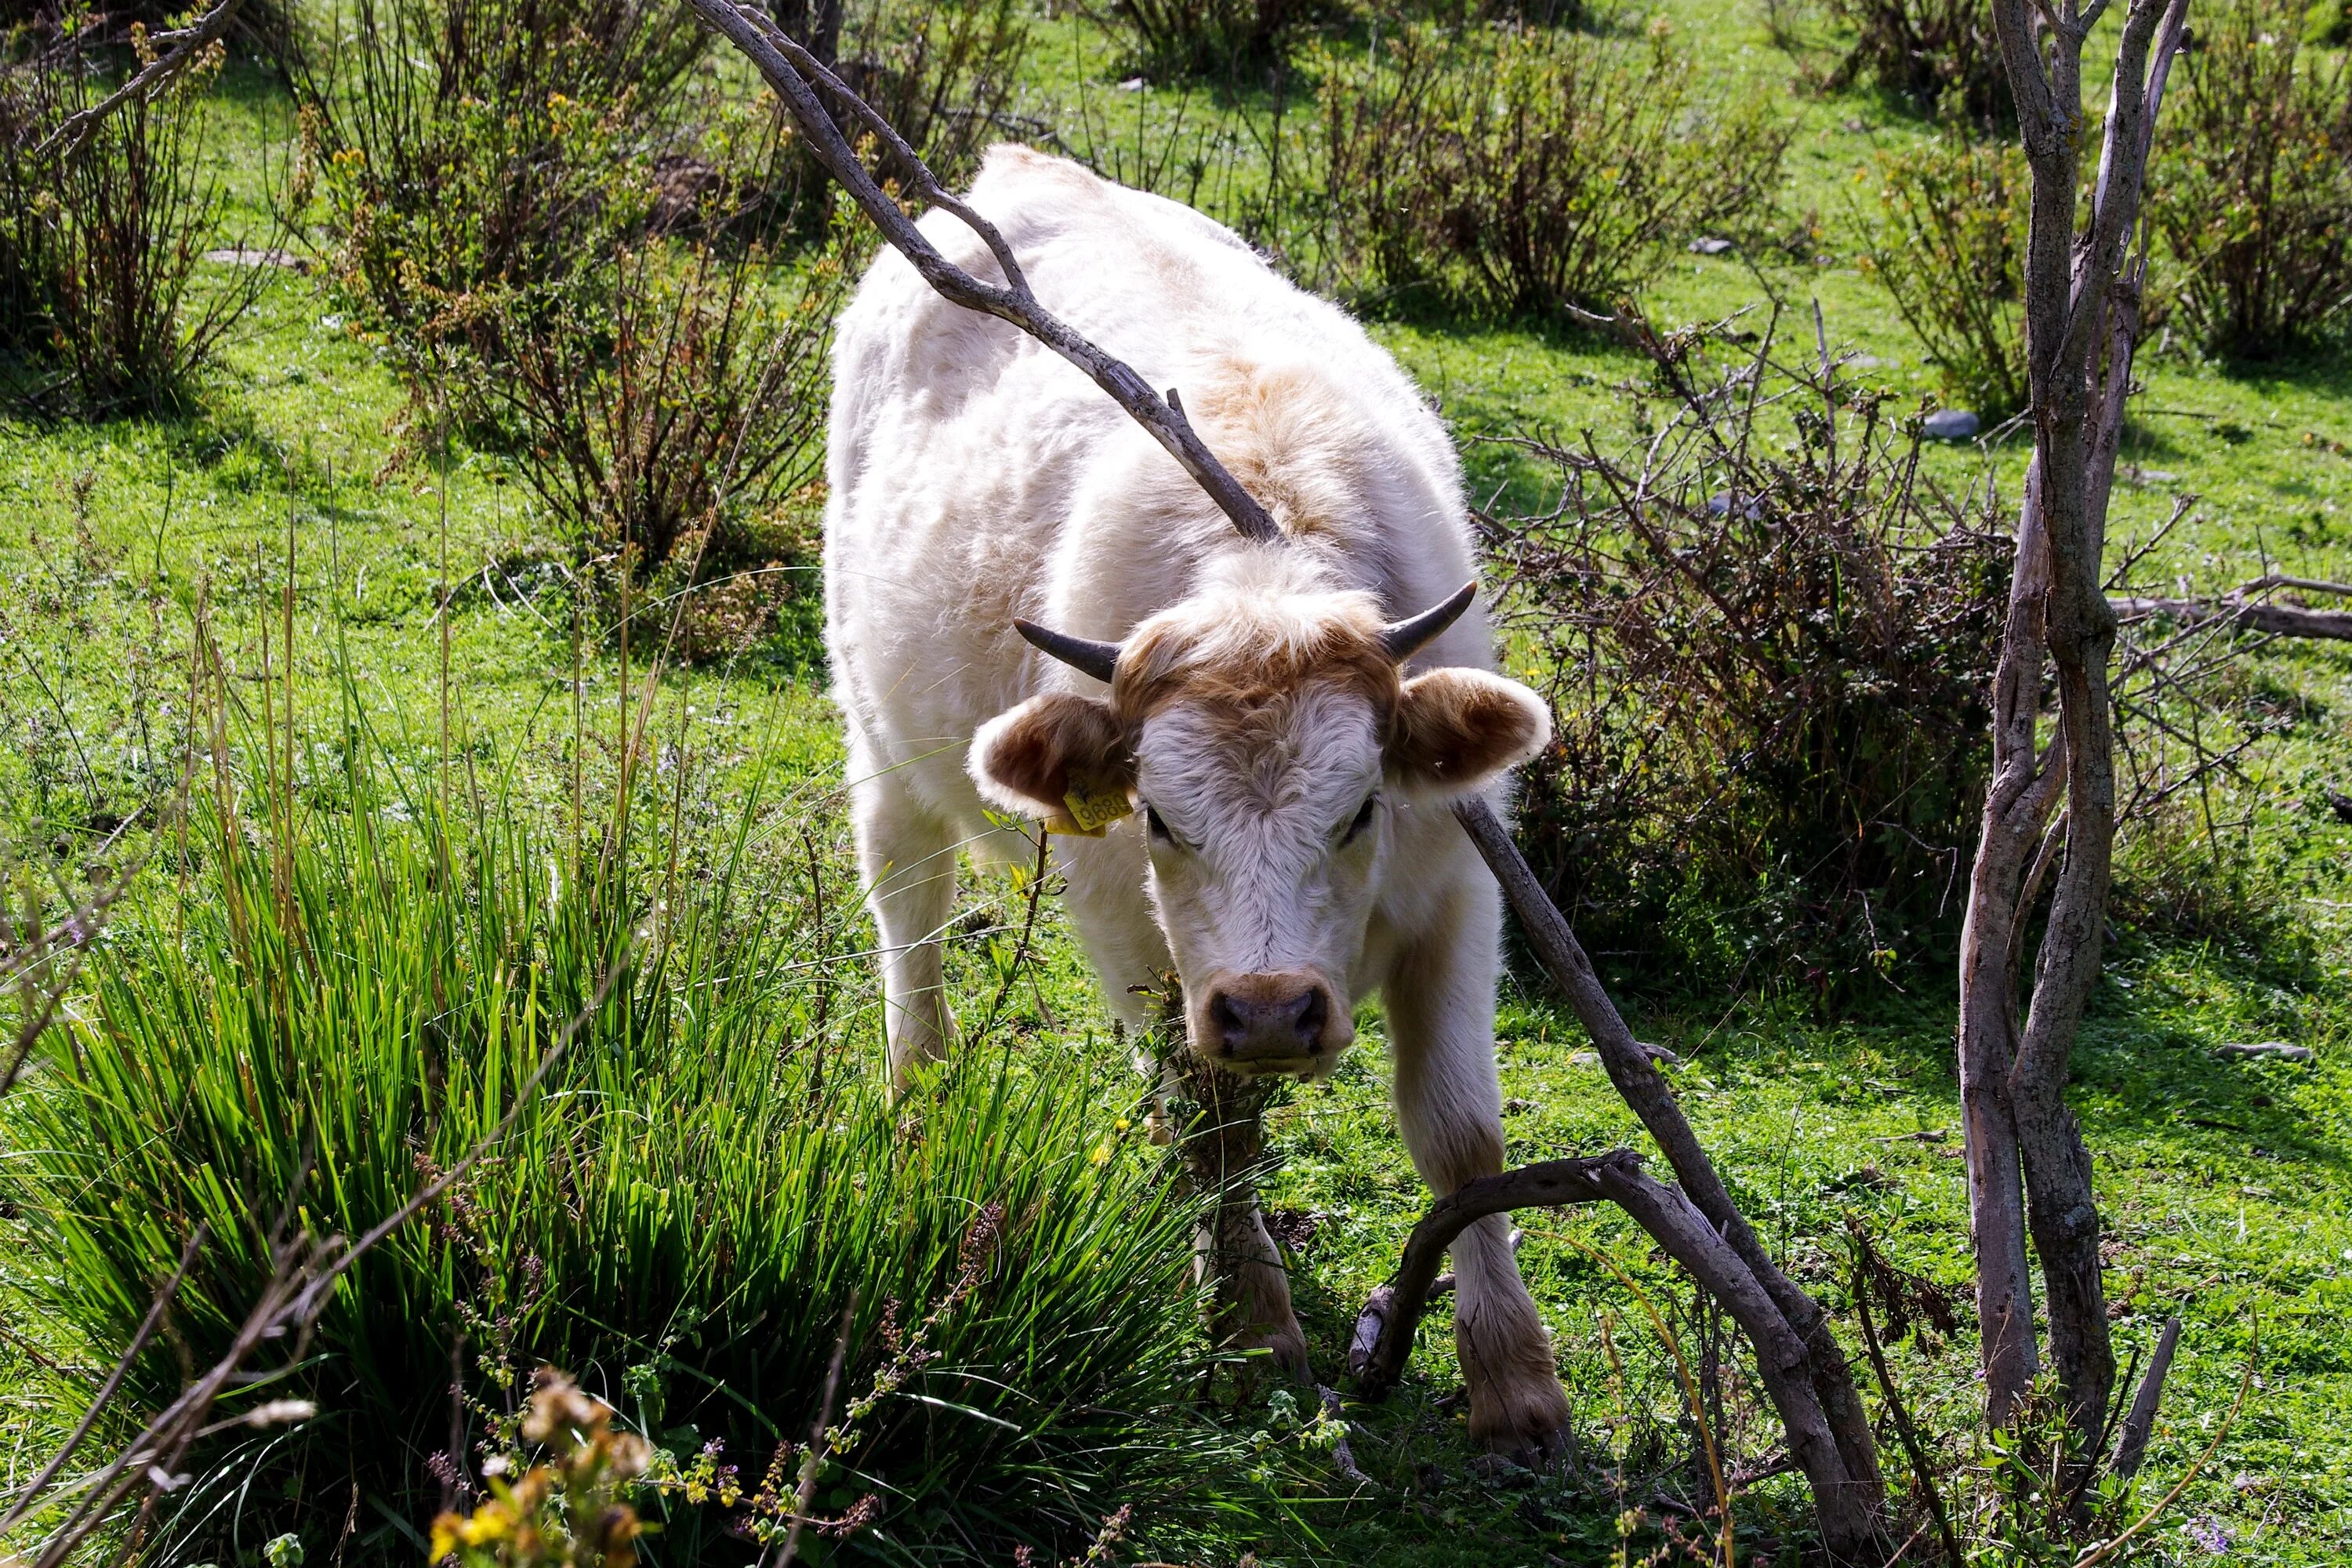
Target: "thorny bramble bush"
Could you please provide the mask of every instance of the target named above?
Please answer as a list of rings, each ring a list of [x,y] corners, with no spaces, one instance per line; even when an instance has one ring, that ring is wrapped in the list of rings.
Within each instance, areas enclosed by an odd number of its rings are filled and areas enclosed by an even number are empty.
[[[1237,77],[1254,68],[1283,68],[1306,30],[1332,9],[1321,0],[1092,0],[1083,7],[1089,20],[1122,45],[1127,64],[1158,76],[1228,75]]]
[[[77,151],[66,152],[57,136],[69,117],[100,102],[123,75],[155,58],[143,26],[132,25],[120,47],[109,42],[95,15],[77,8],[43,11],[0,37],[0,351],[11,358],[16,401],[37,414],[95,416],[180,406],[192,393],[191,382],[267,279],[259,268],[190,300],[190,289],[207,247],[216,244],[226,199],[217,174],[205,174],[208,89],[226,55],[217,44],[156,96],[124,105],[100,122]]]
[[[1852,48],[1834,72],[1831,82],[1838,87],[1866,77],[1881,92],[1906,100],[1919,112],[1988,131],[2014,122],[2009,87],[1989,8],[1975,0],[1828,0],[1831,14],[1855,31]]]
[[[1360,62],[1320,58],[1319,169],[1323,185],[1322,239],[1340,278],[1360,294],[1428,289],[1485,309],[1603,308],[1652,279],[1671,250],[1705,228],[1742,224],[1768,207],[1791,132],[1761,103],[1710,104],[1699,98],[1694,71],[1662,23],[1630,40],[1511,26],[1477,26],[1454,33],[1416,25],[1383,36],[1378,53]]]
[[[587,559],[588,579],[608,620],[652,605],[652,626],[632,631],[640,647],[669,625],[668,600],[687,595],[675,653],[691,662],[743,653],[800,591],[814,562],[827,345],[833,319],[862,252],[863,231],[843,208],[819,249],[782,258],[760,239],[644,237],[601,267],[547,285],[484,286],[451,314],[445,346],[466,423],[491,432]],[[709,181],[688,222],[706,233],[758,198],[740,176]],[[744,131],[756,144],[762,111],[773,107],[763,98]],[[773,161],[756,153],[748,165],[756,174]]]
[[[443,370],[439,341],[481,288],[550,285],[605,264],[616,246],[649,226],[664,191],[662,158],[677,131],[671,97],[702,45],[699,28],[682,13],[616,0],[357,0],[348,23],[319,55],[331,64],[297,78],[307,179],[300,194],[324,202],[329,279],[341,303],[373,331],[398,370],[428,398]]]
[[[1899,313],[1935,360],[1947,394],[1994,422],[2023,408],[2027,395],[2022,311],[2022,264],[2028,216],[2028,176],[2023,153],[2013,142],[1974,140],[1948,133],[1878,159],[1875,212],[1855,215],[1855,227],[1865,238],[1864,267],[1885,287]]]
[[[2257,357],[2328,339],[2352,321],[2352,64],[2298,44],[2294,15],[2277,0],[2230,0],[2198,18],[2196,41],[2159,128],[2159,153],[2148,198],[2149,216],[2170,255],[2156,303],[2176,316],[2184,331],[2210,353]]]
[[[957,188],[976,170],[981,153],[1003,136],[1030,43],[1026,12],[1017,0],[978,0],[967,5],[931,7],[911,0],[875,0],[847,12],[842,56],[835,68],[847,85],[876,109],[949,188]],[[830,184],[817,184],[830,196]]]

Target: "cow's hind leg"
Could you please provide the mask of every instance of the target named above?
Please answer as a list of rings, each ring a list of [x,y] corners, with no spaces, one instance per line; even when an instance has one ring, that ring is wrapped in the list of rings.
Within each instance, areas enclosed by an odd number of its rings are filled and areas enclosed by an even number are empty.
[[[1500,915],[1496,889],[1481,877],[1461,890],[1453,919],[1406,952],[1383,990],[1395,1061],[1394,1089],[1401,1131],[1422,1177],[1440,1194],[1503,1168],[1505,1150],[1492,1030]],[[1450,1247],[1457,1279],[1455,1315],[1457,1349],[1469,1392],[1471,1436],[1491,1450],[1530,1458],[1554,1453],[1565,1439],[1570,1413],[1550,1341],[1519,1274],[1506,1215],[1491,1215],[1464,1230]]]
[[[905,1090],[918,1064],[945,1059],[953,1037],[953,1022],[945,997],[941,938],[954,901],[956,843],[953,832],[888,773],[863,773],[853,764],[851,791],[854,827],[862,879],[878,927],[889,1072],[894,1093]]]

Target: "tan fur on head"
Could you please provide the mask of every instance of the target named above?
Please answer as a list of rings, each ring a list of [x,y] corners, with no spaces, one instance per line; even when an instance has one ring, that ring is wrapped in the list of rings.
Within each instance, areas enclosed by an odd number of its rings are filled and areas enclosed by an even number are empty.
[[[1383,621],[1370,595],[1331,591],[1318,584],[1306,565],[1282,549],[1255,554],[1248,577],[1228,567],[1189,599],[1139,626],[1123,646],[1112,697],[1130,732],[1171,701],[1185,700],[1240,713],[1293,695],[1313,682],[1330,682],[1364,697],[1384,719],[1396,700],[1401,679],[1380,643]]]

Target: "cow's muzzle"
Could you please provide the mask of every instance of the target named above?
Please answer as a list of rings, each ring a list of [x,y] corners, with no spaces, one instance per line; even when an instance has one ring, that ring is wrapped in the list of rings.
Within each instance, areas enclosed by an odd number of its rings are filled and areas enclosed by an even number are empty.
[[[1346,1013],[1328,983],[1309,972],[1247,974],[1225,979],[1212,987],[1202,1016],[1195,1024],[1195,1048],[1224,1066],[1244,1073],[1301,1070],[1344,1047],[1351,1032]]]

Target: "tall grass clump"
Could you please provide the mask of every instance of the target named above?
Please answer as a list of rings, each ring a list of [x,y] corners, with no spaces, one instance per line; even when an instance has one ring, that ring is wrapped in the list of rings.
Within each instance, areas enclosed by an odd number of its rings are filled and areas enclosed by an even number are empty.
[[[73,117],[95,107],[130,73],[156,56],[141,26],[117,40],[85,12],[43,9],[0,37],[0,352],[8,357],[16,401],[39,415],[91,417],[184,405],[195,376],[252,300],[267,275],[259,268],[214,289],[194,289],[205,249],[218,243],[226,195],[207,148],[207,95],[226,56],[217,44],[159,92],[114,110],[76,142],[65,132]]]
[[[1706,229],[1742,225],[1769,206],[1791,131],[1759,101],[1713,103],[1701,97],[1694,68],[1662,25],[1633,39],[1511,26],[1476,26],[1456,33],[1414,25],[1384,36],[1379,49],[1360,61],[1321,58],[1318,166],[1323,190],[1322,242],[1338,277],[1360,295],[1427,294],[1488,310],[1606,310],[1654,278],[1668,256]]]
[[[2028,170],[2017,144],[1946,134],[1878,159],[1876,200],[1856,216],[1865,269],[1885,288],[1898,312],[1933,357],[1946,395],[1993,420],[2022,409],[2028,397],[2022,312],[2023,264],[2029,211]]]
[[[2274,0],[2231,0],[2198,22],[2198,47],[2184,59],[2186,83],[2162,122],[2159,157],[2150,183],[2149,214],[2168,254],[2158,298],[2199,346],[2214,354],[2259,358],[2338,337],[2352,318],[2352,68],[2342,56],[2300,43],[2296,12]]]
[[[268,1273],[272,1221],[355,1236],[487,1143],[444,1200],[351,1269],[299,1355],[226,1402],[164,1529],[174,1559],[193,1561],[291,1531],[316,1561],[411,1552],[410,1526],[487,1498],[541,1364],[565,1367],[651,1444],[648,1562],[737,1562],[793,1508],[800,1449],[821,1418],[836,1427],[814,1484],[829,1549],[919,1562],[1084,1542],[1120,1505],[1179,1526],[1216,1492],[1213,1445],[1180,1408],[1201,1353],[1188,1211],[1154,1175],[1154,1161],[1095,1106],[1087,1077],[987,1049],[895,1107],[850,1049],[808,899],[753,868],[753,808],[698,862],[631,873],[628,832],[541,835],[488,799],[449,820],[360,744],[289,788],[281,767],[208,776],[174,855],[177,886],[90,957],[90,994],[5,1110],[15,1158],[1,1179],[38,1253],[38,1303],[107,1356],[125,1343],[190,1235],[208,1226],[160,1342],[132,1367],[132,1393],[151,1405],[175,1394],[184,1361],[216,1357]],[[315,1400],[315,1419],[263,1434],[233,1423],[260,1400]]]

